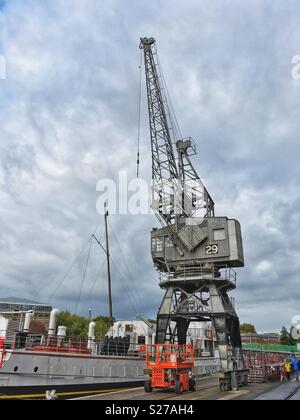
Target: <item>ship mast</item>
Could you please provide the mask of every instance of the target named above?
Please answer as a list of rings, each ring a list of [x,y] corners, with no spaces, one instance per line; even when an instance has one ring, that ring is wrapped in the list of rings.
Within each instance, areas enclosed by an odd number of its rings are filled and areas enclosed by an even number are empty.
[[[107,208],[107,205],[105,203],[105,217],[104,215],[105,223],[105,228],[106,248],[107,265],[108,285],[109,305],[109,320],[110,326],[113,326],[113,313],[112,292],[111,272],[110,259],[109,239],[108,228],[108,220],[109,212]]]
[[[108,287],[108,292],[109,312],[109,323],[111,327],[112,327],[114,323],[113,312],[112,291],[111,269],[110,260],[109,236],[108,229],[108,220],[109,212],[107,208],[107,204],[105,202],[104,209],[104,215],[105,235],[105,239],[106,243],[105,246],[99,241],[95,235],[92,235],[93,237],[103,250],[105,252],[107,260],[107,265]]]

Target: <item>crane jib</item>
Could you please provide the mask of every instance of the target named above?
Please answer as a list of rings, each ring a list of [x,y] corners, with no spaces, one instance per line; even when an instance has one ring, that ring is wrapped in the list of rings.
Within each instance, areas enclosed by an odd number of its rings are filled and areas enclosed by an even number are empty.
[[[154,38],[141,38],[140,48],[144,51],[144,58],[147,93],[152,159],[152,174],[153,188],[152,207],[159,216],[162,223],[176,230],[176,226],[172,226],[179,217],[192,217],[197,210],[203,209],[203,217],[209,217],[214,215],[214,203],[193,166],[189,156],[196,153],[195,146],[191,138],[181,140],[178,135],[173,129],[177,122],[176,117],[172,117],[172,108],[168,100],[167,89],[164,83],[164,79],[156,51],[156,42]],[[176,143],[177,158],[175,158],[173,143]]]

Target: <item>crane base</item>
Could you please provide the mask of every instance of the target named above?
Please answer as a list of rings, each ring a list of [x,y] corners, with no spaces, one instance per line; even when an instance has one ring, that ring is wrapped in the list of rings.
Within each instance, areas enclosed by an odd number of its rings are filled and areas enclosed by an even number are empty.
[[[220,372],[218,375],[219,380],[219,384],[221,392],[230,391],[238,391],[241,387],[249,385],[248,384],[248,378],[249,370],[245,369],[240,369],[242,370]]]

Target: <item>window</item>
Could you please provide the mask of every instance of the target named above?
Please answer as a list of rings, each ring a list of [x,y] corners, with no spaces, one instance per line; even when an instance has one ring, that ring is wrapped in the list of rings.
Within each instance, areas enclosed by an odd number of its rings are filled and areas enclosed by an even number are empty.
[[[157,241],[156,248],[157,252],[163,252],[163,240],[158,238],[157,237]]]
[[[145,344],[145,336],[139,336],[138,339],[138,344],[140,345]]]
[[[221,240],[225,240],[226,238],[225,229],[217,229],[215,230],[214,231],[214,241]]]
[[[156,239],[154,239],[156,238],[152,239],[152,252],[156,252]]]
[[[163,252],[163,243],[164,239],[162,238],[153,238],[152,241],[152,252],[156,252],[161,253]]]
[[[133,325],[128,324],[126,325],[125,326],[125,332],[133,332]]]

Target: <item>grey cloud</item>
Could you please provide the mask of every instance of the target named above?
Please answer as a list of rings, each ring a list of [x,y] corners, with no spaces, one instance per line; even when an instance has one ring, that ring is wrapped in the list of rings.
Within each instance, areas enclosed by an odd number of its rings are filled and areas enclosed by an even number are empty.
[[[99,220],[96,210],[96,182],[103,177],[117,179],[118,171],[127,169],[134,178],[136,153],[139,64],[138,40],[143,34],[157,37],[161,61],[182,132],[196,139],[199,151],[195,164],[216,201],[218,213],[239,219],[243,227],[246,263],[246,268],[239,270],[239,281],[236,293],[238,310],[242,320],[255,322],[260,329],[277,329],[288,323],[299,302],[299,239],[297,231],[299,224],[299,83],[291,79],[291,56],[300,53],[300,21],[297,1],[239,2],[156,0],[151,2],[78,0],[25,1],[11,0],[1,12],[0,19],[4,21],[0,50],[7,57],[8,77],[4,83],[0,82],[0,221],[1,225],[0,282],[5,293],[48,300]],[[162,295],[150,257],[149,231],[156,221],[153,217],[118,216],[110,218],[141,296],[146,315],[154,317]],[[92,265],[86,279],[80,311],[86,313],[89,306],[105,313],[106,307],[105,261],[93,249]],[[75,309],[87,252],[57,293],[53,303],[64,308]],[[122,318],[135,316],[116,269],[114,271],[114,294],[116,315]],[[143,90],[141,175],[150,179],[150,157],[145,97]],[[94,287],[96,298],[89,293],[100,266],[104,269]],[[112,252],[118,262],[118,246],[112,241]]]

